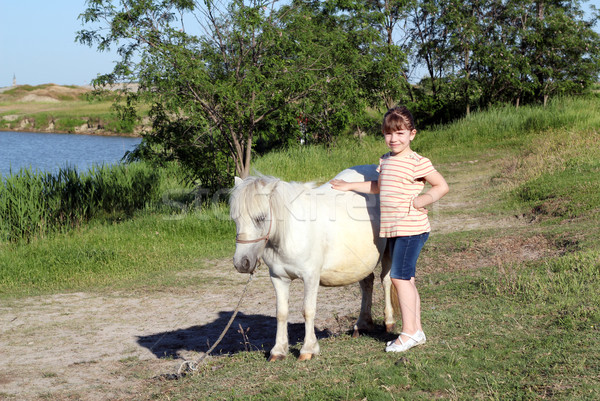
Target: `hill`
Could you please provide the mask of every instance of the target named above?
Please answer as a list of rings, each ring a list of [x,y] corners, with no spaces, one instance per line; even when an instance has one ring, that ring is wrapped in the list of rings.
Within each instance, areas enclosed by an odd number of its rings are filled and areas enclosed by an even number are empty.
[[[83,100],[83,96],[91,90],[89,87],[69,86],[63,86],[52,84],[46,84],[37,86],[24,85],[12,87],[0,94],[0,102],[4,101],[27,102],[55,102],[64,101]]]
[[[0,130],[42,132],[51,132],[110,135],[114,134],[125,135],[139,135],[141,127],[128,126],[119,121],[112,108],[113,100],[111,95],[100,99],[90,97],[93,88],[89,86],[64,86],[52,84],[46,84],[37,86],[23,85],[0,89]]]

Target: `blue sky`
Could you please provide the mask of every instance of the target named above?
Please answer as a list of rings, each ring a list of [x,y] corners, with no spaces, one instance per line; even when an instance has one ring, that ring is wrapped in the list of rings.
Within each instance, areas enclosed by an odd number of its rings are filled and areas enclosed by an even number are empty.
[[[47,83],[54,83],[64,85],[86,85],[100,73],[110,72],[118,58],[116,53],[101,53],[92,48],[75,42],[76,32],[83,28],[77,16],[85,10],[85,0],[0,0],[0,87],[11,86],[14,73],[18,84],[37,85]]]
[[[101,53],[84,45],[75,43],[76,32],[83,28],[77,17],[85,8],[85,0],[0,0],[0,87],[11,86],[14,73],[18,84],[37,85],[47,83],[53,83],[63,85],[86,85],[100,73],[109,73],[118,57],[115,53]],[[586,11],[591,3],[600,8],[600,0],[593,0],[585,3],[584,8]]]

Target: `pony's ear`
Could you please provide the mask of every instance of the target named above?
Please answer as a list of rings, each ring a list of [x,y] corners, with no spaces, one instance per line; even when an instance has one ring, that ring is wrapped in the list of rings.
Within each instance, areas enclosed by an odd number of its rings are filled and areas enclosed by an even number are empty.
[[[236,176],[235,177],[234,187],[240,185],[243,181],[240,177]]]

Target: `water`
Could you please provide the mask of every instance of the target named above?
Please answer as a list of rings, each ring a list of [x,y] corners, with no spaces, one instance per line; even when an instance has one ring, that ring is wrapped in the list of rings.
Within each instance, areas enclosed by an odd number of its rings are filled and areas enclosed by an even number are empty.
[[[94,165],[100,165],[115,164],[119,162],[127,151],[131,151],[141,142],[141,138],[114,136],[83,135],[44,133],[18,132],[8,132],[0,131],[0,175],[7,176],[11,170],[16,173],[23,168],[29,168],[34,171],[36,170],[53,172],[68,165],[76,168],[81,172],[88,170]]]

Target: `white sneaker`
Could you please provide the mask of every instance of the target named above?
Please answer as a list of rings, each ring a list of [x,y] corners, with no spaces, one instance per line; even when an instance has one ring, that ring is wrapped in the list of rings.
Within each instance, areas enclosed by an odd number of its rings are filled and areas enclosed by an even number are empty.
[[[423,331],[418,331],[412,335],[402,332],[398,338],[400,344],[396,344],[395,340],[390,341],[385,345],[387,345],[385,351],[388,352],[404,352],[413,347],[419,345],[426,343],[426,337]],[[401,339],[402,334],[403,335],[410,338],[405,342]]]
[[[426,341],[426,337],[424,332],[420,330],[418,330],[412,337],[415,338],[416,340],[416,345],[420,345],[425,343]],[[388,346],[395,342],[395,338],[394,340],[388,341],[385,346]],[[405,333],[400,334],[402,335],[403,334],[407,336],[411,337]]]
[[[420,339],[417,343],[417,345],[420,345],[425,343],[426,341],[426,337],[424,332],[420,330],[414,335],[420,337]]]

